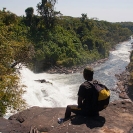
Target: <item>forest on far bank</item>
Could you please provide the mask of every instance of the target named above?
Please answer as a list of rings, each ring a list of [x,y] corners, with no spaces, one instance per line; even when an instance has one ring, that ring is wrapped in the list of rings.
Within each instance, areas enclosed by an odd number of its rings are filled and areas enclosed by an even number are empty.
[[[37,6],[38,15],[34,15],[34,10],[32,7],[28,7],[25,10],[25,16],[19,16],[3,8],[3,10],[0,10],[0,92],[0,115],[3,115],[6,111],[8,109],[12,108],[17,109],[21,107],[25,107],[25,103],[21,96],[24,93],[23,88],[24,87],[19,85],[19,76],[17,75],[15,66],[20,63],[26,65],[35,72],[40,72],[45,70],[53,66],[60,66],[69,67],[79,65],[86,64],[105,58],[109,56],[109,51],[115,48],[115,45],[120,42],[128,40],[133,33],[133,22],[127,22],[113,23],[105,21],[102,21],[91,19],[84,13],[79,17],[75,18],[70,16],[63,16],[59,11],[55,11],[54,7],[56,3],[56,0],[42,0]]]
[[[93,62],[100,59],[108,57],[110,49],[114,49],[114,48],[117,43],[124,41],[129,39],[130,35],[132,35],[132,30],[133,24],[132,22],[132,27],[127,27],[130,25],[125,25],[125,23],[112,23],[105,21],[101,21],[90,19],[88,18],[87,14],[81,14],[81,17],[77,18],[76,18],[69,16],[64,16],[59,12],[54,13],[56,14],[54,18],[52,17],[51,19],[45,18],[45,15],[39,16],[34,15],[33,12],[33,8],[27,8],[26,11],[26,15],[21,21],[24,25],[25,26],[29,28],[28,33],[28,39],[30,40],[34,47],[35,53],[35,55],[32,61],[33,67],[34,65],[33,69],[35,72],[39,72],[44,70],[52,66],[62,66],[69,67],[77,65],[85,64]],[[31,13],[32,12],[32,14],[28,14],[29,12]],[[28,10],[32,10],[32,11],[28,11]]]
[[[26,16],[18,16],[8,11],[0,11],[1,21],[0,20],[1,33],[1,37],[5,42],[5,43],[9,41],[13,45],[11,41],[15,41],[15,42],[20,44],[20,47],[26,47],[26,49],[32,49],[32,56],[30,61],[26,54],[24,50],[23,54],[18,56],[18,54],[14,59],[15,63],[24,62],[22,61],[26,59],[22,56],[26,56],[28,58],[25,62],[29,61],[31,65],[32,63],[32,68],[35,72],[39,72],[44,70],[52,66],[59,66],[72,67],[70,66],[85,64],[93,62],[99,59],[106,58],[109,54],[109,50],[113,49],[116,44],[123,41],[127,40],[132,35],[133,27],[133,23],[129,22],[117,23],[113,23],[105,21],[100,21],[88,18],[87,14],[81,14],[82,17],[76,18],[69,16],[63,16],[60,12],[54,11],[48,16],[39,6],[43,6],[40,4],[38,7],[38,11],[41,15],[34,15],[34,9],[31,7],[29,7],[25,10]],[[22,45],[21,43],[26,43]]]

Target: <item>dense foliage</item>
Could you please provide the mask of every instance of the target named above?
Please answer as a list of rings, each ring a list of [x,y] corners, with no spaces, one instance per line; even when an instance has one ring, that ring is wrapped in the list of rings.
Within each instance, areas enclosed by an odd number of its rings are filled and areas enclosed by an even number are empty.
[[[34,44],[34,45],[36,52],[34,60],[34,65],[39,68],[38,70],[44,70],[47,67],[54,66],[52,65],[65,66],[70,66],[83,64],[92,62],[102,58],[108,57],[110,49],[114,48],[115,44],[128,39],[128,38],[132,33],[129,29],[124,27],[124,28],[119,24],[115,23],[111,23],[104,21],[100,21],[89,19],[82,14],[81,18],[76,18],[65,16],[61,16],[59,13],[54,20],[54,27],[49,30],[44,24],[42,18],[34,15],[30,26],[29,27],[29,33],[30,37],[29,37]],[[41,69],[40,68],[40,63],[41,65]],[[25,23],[26,25],[26,20]]]
[[[31,45],[26,38],[24,34],[25,34],[24,26],[20,26],[20,21],[18,17],[14,14],[10,12],[0,11],[0,115],[3,115],[6,111],[8,109],[21,109],[25,104],[24,100],[22,100],[22,95],[24,91],[23,92],[22,86],[19,85],[19,76],[17,73],[15,68],[14,67],[19,63],[27,63],[31,57],[32,56],[31,51],[32,53],[31,46]]]
[[[131,30],[133,33],[133,22],[122,22],[120,23],[119,23],[122,27],[127,28]]]
[[[108,57],[110,50],[119,42],[127,40],[132,33],[127,24],[127,26],[120,23],[110,23],[110,22],[94,20],[87,17],[87,14],[81,14],[81,17],[75,18],[68,16],[63,16],[60,12],[54,11],[54,6],[57,0],[43,0],[37,4],[37,9],[40,16],[34,15],[34,10],[31,6],[25,9],[26,16],[17,16],[9,11],[5,11],[5,7],[0,13],[0,115],[3,115],[7,110],[11,108],[15,109],[19,109],[25,105],[22,95],[24,92],[22,88],[19,83],[19,76],[16,70],[16,65],[20,63],[23,64],[27,64],[32,63],[34,71],[41,71],[45,69],[55,65],[60,66],[65,66],[69,67],[71,66],[89,63],[95,61],[99,59]]]

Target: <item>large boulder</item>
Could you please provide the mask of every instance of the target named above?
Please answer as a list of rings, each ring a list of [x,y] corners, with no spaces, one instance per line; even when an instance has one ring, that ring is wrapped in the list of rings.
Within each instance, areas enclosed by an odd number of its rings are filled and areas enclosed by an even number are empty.
[[[95,133],[133,133],[133,104],[131,101],[127,100],[123,100],[121,101],[117,101],[110,103],[108,107],[104,110],[100,112],[100,116],[96,117],[89,117],[75,116],[73,113],[71,119],[67,121],[60,125],[56,122],[58,117],[62,117],[64,116],[65,108],[49,108],[33,107],[23,111],[11,116],[8,120],[3,118],[0,118],[0,132],[5,133],[40,133],[38,132],[45,133]]]

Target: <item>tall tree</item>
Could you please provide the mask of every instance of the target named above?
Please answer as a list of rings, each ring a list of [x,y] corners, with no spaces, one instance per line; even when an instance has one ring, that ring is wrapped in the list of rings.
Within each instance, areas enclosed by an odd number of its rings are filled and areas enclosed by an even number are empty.
[[[37,10],[39,14],[43,17],[45,24],[47,28],[52,28],[54,26],[55,16],[54,10],[55,2],[56,4],[57,0],[42,0],[42,2],[38,3],[37,6]]]
[[[25,10],[26,16],[27,17],[31,17],[29,18],[33,17],[34,10],[33,7],[29,7]]]
[[[87,14],[84,13],[80,14],[82,15],[81,20],[83,23],[87,18]]]
[[[34,16],[34,11],[33,7],[29,7],[25,10],[26,16],[26,22],[28,26],[31,26],[32,22],[33,14]]]

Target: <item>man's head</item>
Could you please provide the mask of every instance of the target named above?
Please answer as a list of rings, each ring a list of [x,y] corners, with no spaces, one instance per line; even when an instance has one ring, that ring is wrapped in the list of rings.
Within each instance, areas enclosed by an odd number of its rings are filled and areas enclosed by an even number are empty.
[[[89,81],[93,80],[93,74],[94,74],[93,70],[90,66],[86,66],[84,69],[83,74],[85,80],[91,80]]]

